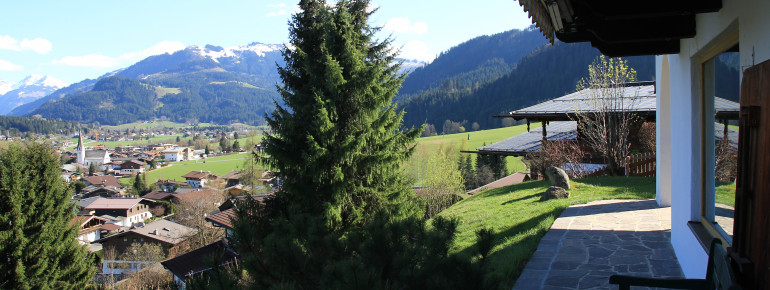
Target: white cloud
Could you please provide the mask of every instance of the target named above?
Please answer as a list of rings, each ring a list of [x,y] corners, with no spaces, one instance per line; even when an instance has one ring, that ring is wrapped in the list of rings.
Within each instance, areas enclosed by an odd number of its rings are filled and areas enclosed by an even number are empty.
[[[184,49],[186,46],[182,43],[178,41],[163,41],[141,51],[136,52],[132,52],[124,54],[118,57],[121,62],[129,61],[132,62],[136,62],[141,60],[150,56],[163,54],[168,53],[173,53],[180,50]]]
[[[20,42],[10,36],[6,35],[0,35],[0,49],[19,51],[31,50],[41,54],[46,54],[52,50],[52,43],[47,40],[42,38],[28,39],[24,39]]]
[[[90,55],[78,56],[68,56],[58,60],[55,60],[51,63],[58,65],[72,66],[81,67],[87,67],[100,69],[105,68],[111,68],[117,66],[119,63],[115,58],[103,55],[97,54],[88,54]]]
[[[154,55],[158,55],[166,53],[172,53],[185,48],[183,43],[176,41],[163,41],[146,49],[139,51],[126,53],[116,57],[112,57],[99,54],[92,54],[81,56],[68,56],[58,60],[54,60],[51,64],[59,65],[83,67],[88,67],[97,69],[112,68],[121,65],[130,65],[147,57]]]
[[[427,23],[423,22],[416,22],[412,23],[409,18],[403,17],[390,18],[392,19],[387,20],[383,27],[385,30],[389,30],[398,33],[406,33],[423,34],[427,33],[428,27]]]
[[[41,54],[46,54],[52,50],[52,43],[46,39],[40,38],[36,38],[31,40],[25,39],[21,40],[20,46],[21,50],[31,50]]]
[[[399,57],[406,59],[415,59],[427,62],[431,62],[436,57],[434,53],[431,53],[428,47],[424,42],[418,40],[414,40],[408,42],[402,46]]]
[[[0,60],[0,71],[18,71],[23,70],[23,67],[19,65],[17,65],[5,60]]]
[[[272,17],[279,16],[288,15],[288,12],[285,10],[281,9],[281,10],[270,12],[265,15],[267,17]]]

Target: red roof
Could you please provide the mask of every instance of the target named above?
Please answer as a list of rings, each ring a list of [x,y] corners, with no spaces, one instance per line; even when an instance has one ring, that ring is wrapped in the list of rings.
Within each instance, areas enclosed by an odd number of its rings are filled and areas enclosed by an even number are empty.
[[[122,188],[122,186],[116,177],[109,175],[105,175],[103,176],[93,176],[83,177],[83,180],[93,185],[116,186],[114,187]]]
[[[101,226],[101,227],[103,230],[112,231],[116,230],[120,228],[121,228],[121,226],[113,223],[109,223]]]
[[[194,200],[200,198],[212,196],[219,194],[216,190],[207,188],[205,189],[196,189],[179,193],[174,193],[172,198],[178,203]]]
[[[209,216],[205,219],[217,225],[232,229],[233,228],[232,221],[235,217],[234,207],[232,208]]]

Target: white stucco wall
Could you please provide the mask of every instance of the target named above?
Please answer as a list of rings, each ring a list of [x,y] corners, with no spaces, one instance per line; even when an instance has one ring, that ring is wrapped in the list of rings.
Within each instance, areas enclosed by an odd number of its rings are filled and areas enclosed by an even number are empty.
[[[672,213],[672,236],[671,241],[685,276],[689,278],[704,278],[707,261],[707,254],[686,224],[690,221],[698,221],[700,214],[701,171],[701,149],[704,145],[701,138],[700,68],[701,64],[700,54],[704,53],[725,37],[725,32],[737,28],[739,37],[740,51],[740,64],[743,69],[770,59],[770,1],[754,0],[731,1],[724,0],[722,10],[716,13],[701,14],[697,16],[697,34],[695,38],[682,40],[680,54],[667,56],[668,68],[670,75],[670,100],[658,99],[659,104],[665,107],[666,101],[670,102],[670,111],[663,110],[665,115],[658,118],[658,133],[666,129],[670,129],[670,140],[658,140],[658,159],[666,166],[670,166],[670,185],[664,180],[658,180],[657,185],[658,194],[663,195],[670,190]],[[664,62],[661,55],[656,58],[657,71],[660,79]],[[671,121],[667,124],[661,122],[666,119]],[[665,164],[665,160],[670,160],[670,164]]]

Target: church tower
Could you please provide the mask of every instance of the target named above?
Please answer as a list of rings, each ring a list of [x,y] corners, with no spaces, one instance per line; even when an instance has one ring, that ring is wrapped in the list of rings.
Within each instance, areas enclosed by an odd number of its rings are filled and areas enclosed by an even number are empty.
[[[83,165],[85,165],[85,148],[83,144],[82,133],[79,129],[78,134],[78,144],[76,148],[75,148],[77,156],[77,163]]]

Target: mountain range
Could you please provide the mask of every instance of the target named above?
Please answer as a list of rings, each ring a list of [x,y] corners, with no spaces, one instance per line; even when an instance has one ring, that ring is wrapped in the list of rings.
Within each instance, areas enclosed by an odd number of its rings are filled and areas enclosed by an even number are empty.
[[[84,123],[112,125],[139,121],[159,119],[181,122],[195,121],[225,124],[237,122],[255,125],[263,124],[264,115],[274,109],[280,98],[275,88],[280,82],[276,68],[283,65],[282,45],[252,43],[247,45],[226,48],[212,45],[188,47],[175,53],[151,56],[129,67],[106,74],[95,80],[88,79],[57,90],[47,96],[15,108],[9,115],[39,115],[45,118],[71,120]],[[550,45],[534,27],[474,38],[442,53],[431,63],[402,59],[402,71],[409,74],[393,102],[406,111],[403,124],[407,127],[415,127],[427,123],[439,127],[447,121],[459,123],[467,128],[482,129],[500,127],[503,122],[491,116],[521,108],[574,91],[577,81],[587,74],[587,67],[600,53],[589,45],[557,43]],[[640,80],[650,80],[654,74],[654,57],[628,57],[629,65],[636,69]]]
[[[32,74],[15,84],[0,80],[0,115],[5,115],[18,106],[31,102],[44,97],[59,89],[67,86],[68,84],[62,81],[49,76],[45,76]]]

